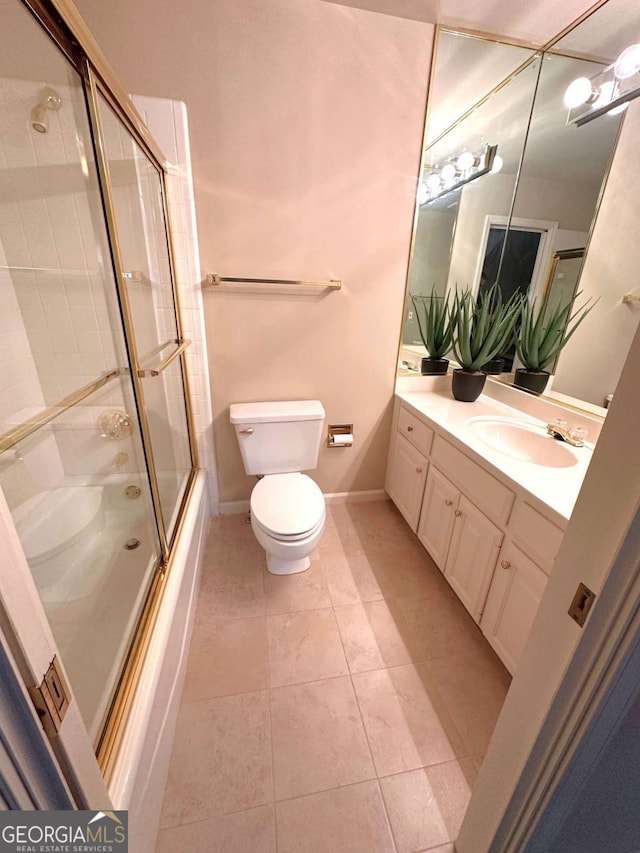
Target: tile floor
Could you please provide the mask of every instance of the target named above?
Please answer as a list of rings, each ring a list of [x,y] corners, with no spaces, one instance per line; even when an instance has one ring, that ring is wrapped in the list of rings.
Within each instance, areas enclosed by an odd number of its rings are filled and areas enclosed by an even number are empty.
[[[509,684],[509,676],[391,501],[331,505],[323,538],[307,573],[279,578],[266,572],[264,555],[243,515],[215,518],[209,538],[191,650],[163,810],[157,853],[354,853],[451,853],[473,784]]]

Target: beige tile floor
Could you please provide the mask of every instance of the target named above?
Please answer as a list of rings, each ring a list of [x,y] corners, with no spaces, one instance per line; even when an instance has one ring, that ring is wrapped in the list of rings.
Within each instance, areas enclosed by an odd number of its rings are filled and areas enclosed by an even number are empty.
[[[325,533],[308,572],[286,578],[269,575],[263,553],[243,515],[215,518],[208,543],[195,626],[164,804],[157,853],[359,853],[450,853],[509,683],[509,676],[391,501],[330,506]]]

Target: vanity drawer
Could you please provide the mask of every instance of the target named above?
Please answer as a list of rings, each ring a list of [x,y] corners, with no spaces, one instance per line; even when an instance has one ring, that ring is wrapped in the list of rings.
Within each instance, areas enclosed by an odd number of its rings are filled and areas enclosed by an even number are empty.
[[[428,426],[421,421],[409,410],[402,406],[399,411],[398,426],[398,431],[426,456],[430,454],[434,433]]]
[[[509,528],[509,533],[512,540],[519,546],[549,575],[565,532],[546,518],[539,512],[527,503],[523,502],[516,507]]]
[[[477,464],[439,436],[435,437],[431,460],[480,510],[503,526],[507,523],[515,498],[514,493]]]

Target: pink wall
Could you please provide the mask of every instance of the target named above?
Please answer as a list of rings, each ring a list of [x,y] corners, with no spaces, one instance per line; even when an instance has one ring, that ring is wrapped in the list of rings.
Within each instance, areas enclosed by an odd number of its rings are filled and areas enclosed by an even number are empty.
[[[234,434],[228,424],[228,404],[248,400],[317,397],[324,402],[329,422],[354,421],[356,441],[352,450],[322,450],[316,476],[325,493],[383,488],[397,349],[419,161],[433,26],[314,0],[237,0],[233,3],[187,0],[175,17],[175,6],[146,0],[103,2],[80,0],[77,5],[128,91],[184,100],[188,109],[202,270],[228,275],[345,280],[343,291],[324,294],[206,293],[205,305],[221,500],[246,499],[253,482],[244,476]]]

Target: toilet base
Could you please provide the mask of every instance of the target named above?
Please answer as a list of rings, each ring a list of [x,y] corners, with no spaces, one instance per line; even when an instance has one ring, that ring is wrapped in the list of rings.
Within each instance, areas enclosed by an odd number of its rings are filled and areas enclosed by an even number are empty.
[[[307,556],[299,559],[291,560],[285,560],[277,557],[267,552],[267,567],[270,573],[277,575],[287,575],[302,572],[310,568],[310,558]]]

